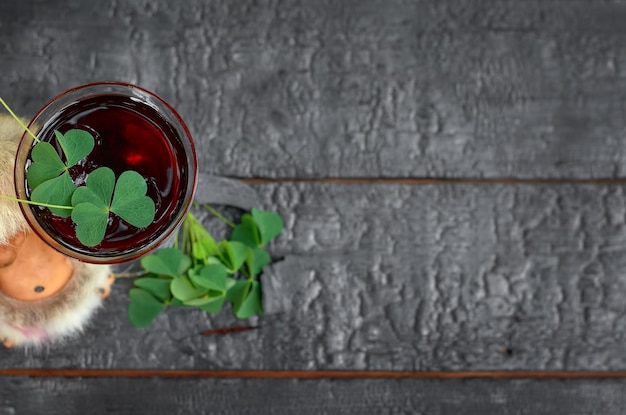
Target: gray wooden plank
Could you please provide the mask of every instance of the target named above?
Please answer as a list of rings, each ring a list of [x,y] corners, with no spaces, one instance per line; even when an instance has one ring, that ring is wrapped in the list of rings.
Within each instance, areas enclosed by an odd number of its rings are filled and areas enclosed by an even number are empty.
[[[0,46],[0,93],[22,114],[31,115],[43,102],[66,88],[89,81],[113,79],[137,83],[164,96],[179,109],[197,139],[202,172],[241,177],[441,177],[608,178],[625,176],[626,144],[623,105],[626,89],[623,17],[626,13],[623,2],[567,1],[468,0],[388,1],[371,0],[325,1],[149,1],[25,0],[0,4],[0,27],[4,36]]]
[[[61,346],[37,350],[0,350],[4,367],[160,368],[305,370],[310,369],[390,370],[626,370],[626,302],[626,235],[624,186],[558,185],[335,185],[315,183],[254,184],[265,207],[276,210],[285,218],[286,230],[271,247],[272,256],[279,259],[264,276],[266,316],[239,323],[226,312],[214,317],[188,309],[168,309],[149,329],[132,329],[126,318],[128,280],[117,282],[112,296],[84,335]],[[237,325],[260,325],[258,330],[202,337],[200,331]],[[226,226],[207,219],[207,224],[223,231]]]
[[[323,380],[257,379],[130,379],[119,378],[83,379],[2,377],[0,381],[1,414],[116,414],[275,414],[419,414],[438,415],[455,414],[478,415],[538,414],[601,415],[623,414],[626,410],[626,383],[616,380],[587,380],[565,381],[535,380],[499,381],[476,379],[462,380]]]

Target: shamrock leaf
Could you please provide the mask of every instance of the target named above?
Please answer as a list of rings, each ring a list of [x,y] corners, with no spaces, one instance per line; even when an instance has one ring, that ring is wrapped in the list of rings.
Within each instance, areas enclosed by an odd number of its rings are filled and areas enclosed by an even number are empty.
[[[172,277],[177,277],[185,273],[191,264],[191,260],[188,256],[183,254],[178,248],[161,248],[156,253],[145,256],[141,260],[141,264],[143,268],[150,272],[160,275],[164,275]]]
[[[270,255],[263,249],[259,248],[256,248],[249,250],[248,255],[246,259],[246,264],[251,276],[254,277],[260,274],[263,268],[271,262]]]
[[[127,171],[121,174],[116,183],[113,171],[105,166],[92,171],[86,181],[86,186],[78,187],[72,196],[71,202],[73,207],[72,218],[76,225],[76,234],[81,243],[86,246],[94,246],[99,244],[104,237],[110,212],[114,213],[130,224],[137,227],[144,227],[151,223],[155,215],[155,203],[145,195],[147,188],[144,178],[134,171]]]
[[[241,219],[241,223],[235,226],[231,235],[231,240],[238,241],[251,248],[262,246],[262,241],[259,229],[253,217],[248,214],[244,214]]]
[[[45,182],[39,184],[33,191],[30,197],[30,200],[37,203],[71,207],[71,199],[76,188],[68,172],[66,171],[61,175],[45,181]],[[53,213],[63,217],[68,217],[72,213],[72,209],[66,209],[49,207]]]
[[[214,239],[209,235],[198,238],[194,244],[193,242],[191,253],[194,258],[202,261],[206,260],[209,256],[217,254],[217,245]]]
[[[33,162],[29,168],[26,175],[28,183],[31,189],[37,188],[40,184],[57,176],[67,168],[61,160],[53,146],[46,142],[40,142],[34,146],[31,152],[31,157]]]
[[[143,289],[152,295],[159,300],[165,302],[171,298],[170,287],[171,279],[166,279],[150,277],[145,277],[134,280],[134,284],[135,286]]]
[[[218,313],[221,309],[225,300],[224,294],[219,295],[221,296],[213,297],[207,296],[200,298],[192,300],[186,301],[184,304],[188,306],[193,306],[197,307],[202,310],[211,313]]]
[[[226,279],[229,271],[221,264],[209,264],[202,267],[198,272],[190,273],[190,278],[196,285],[210,290],[221,291],[226,291]]]
[[[227,242],[229,241],[221,241],[218,245],[218,256],[223,265],[227,268],[230,273],[234,273],[239,269],[246,259],[248,254],[248,247],[242,243],[235,241]]]
[[[109,213],[109,207],[115,179],[115,175],[111,169],[105,167],[101,167],[90,173],[84,186],[77,188],[72,196],[71,203],[74,208],[71,214],[72,220],[76,225],[76,236],[83,245],[88,246],[94,246],[99,244],[104,237],[108,221]]]
[[[184,275],[173,279],[170,285],[170,289],[174,297],[184,302],[200,297],[207,294],[207,290],[194,287],[190,280]]]
[[[261,291],[259,281],[243,280],[238,280],[227,293],[227,299],[233,303],[233,310],[236,316],[241,319],[245,319],[257,314],[262,314],[263,312],[261,302]]]
[[[116,214],[130,224],[137,227],[144,227],[148,225],[153,221],[156,211],[154,202],[150,197],[146,196],[147,186],[145,179],[137,172],[130,170],[122,173],[118,179],[115,187],[115,191],[111,205],[111,211]]]
[[[76,164],[93,150],[95,142],[93,137],[89,132],[77,129],[68,130],[64,135],[55,129],[55,134],[61,148],[65,156],[66,162],[62,161],[54,147],[50,143],[44,142],[40,142],[35,145],[31,152],[32,163],[27,172],[27,180],[31,189],[34,189],[44,182],[56,177],[60,174]]]
[[[82,159],[88,155],[93,149],[95,144],[94,137],[89,132],[78,129],[73,129],[66,132],[65,135],[61,134],[58,130],[55,130],[55,134],[58,141],[66,158],[66,164],[68,168],[74,166]]]
[[[76,236],[82,244],[89,247],[98,245],[104,238],[108,221],[109,211],[105,208],[99,207],[90,203],[80,203],[73,208],[71,215],[72,220],[76,225]]]
[[[165,307],[165,304],[159,301],[148,292],[139,288],[135,288],[128,291],[131,299],[128,310],[128,315],[131,322],[137,328],[148,326]]]
[[[261,237],[261,242],[260,247],[264,246],[281,233],[283,229],[284,225],[282,218],[276,213],[269,211],[260,211],[256,208],[252,208],[251,213],[259,229]]]

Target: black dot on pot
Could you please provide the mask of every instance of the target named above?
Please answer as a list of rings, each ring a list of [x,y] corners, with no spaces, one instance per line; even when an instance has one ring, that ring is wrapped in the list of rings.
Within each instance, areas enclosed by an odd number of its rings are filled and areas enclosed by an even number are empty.
[[[44,291],[45,289],[45,287],[41,286],[36,286],[34,289],[34,290],[36,293],[40,293]]]

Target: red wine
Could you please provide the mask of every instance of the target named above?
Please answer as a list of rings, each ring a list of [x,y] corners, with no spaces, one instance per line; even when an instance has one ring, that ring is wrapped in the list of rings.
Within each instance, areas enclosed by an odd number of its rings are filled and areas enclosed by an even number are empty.
[[[147,195],[155,201],[156,215],[152,223],[144,228],[136,228],[115,215],[110,215],[104,240],[95,247],[84,247],[76,237],[74,225],[70,218],[62,218],[41,207],[35,206],[31,207],[43,228],[61,244],[73,250],[91,255],[102,256],[131,252],[149,244],[160,236],[168,227],[185,203],[181,196],[192,172],[188,171],[187,157],[181,139],[171,125],[151,106],[133,99],[117,95],[101,95],[76,102],[65,108],[53,119],[48,122],[38,136],[43,141],[51,142],[63,159],[63,155],[54,133],[55,129],[63,133],[71,129],[82,129],[91,133],[95,140],[94,150],[83,160],[68,170],[76,185],[83,185],[90,172],[104,166],[111,168],[117,177],[126,170],[135,170],[147,180]]]

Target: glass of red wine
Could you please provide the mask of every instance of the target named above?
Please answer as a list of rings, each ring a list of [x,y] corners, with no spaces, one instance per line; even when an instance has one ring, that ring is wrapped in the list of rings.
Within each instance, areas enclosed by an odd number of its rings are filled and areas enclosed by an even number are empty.
[[[118,177],[124,170],[134,170],[144,177],[148,186],[147,195],[155,202],[156,214],[152,223],[143,228],[136,228],[117,216],[110,215],[104,239],[100,244],[92,247],[83,246],[77,238],[72,220],[55,215],[48,208],[20,203],[22,211],[31,228],[49,245],[68,256],[90,263],[119,263],[136,259],[157,247],[174,232],[190,208],[197,181],[197,162],[193,140],[183,120],[169,104],[153,93],[135,85],[116,82],[98,82],[73,88],[57,96],[40,110],[28,125],[41,141],[49,142],[61,153],[54,131],[65,132],[72,129],[81,129],[90,132],[95,138],[95,149],[81,162],[69,169],[70,175],[76,185],[84,184],[89,172],[104,166],[111,168]],[[18,150],[15,167],[15,182],[18,199],[28,199],[31,191],[26,180],[26,172],[31,162],[31,150],[35,143],[28,133],[23,134]]]

